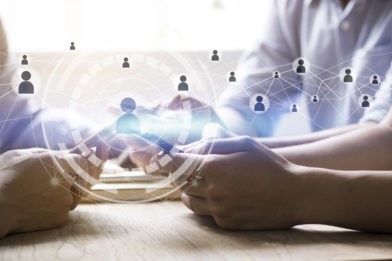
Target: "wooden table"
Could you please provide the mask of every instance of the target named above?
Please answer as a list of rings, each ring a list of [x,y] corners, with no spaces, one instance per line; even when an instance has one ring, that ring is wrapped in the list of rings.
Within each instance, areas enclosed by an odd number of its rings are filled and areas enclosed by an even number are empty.
[[[175,259],[179,260],[188,259],[198,260],[223,259],[307,260],[342,260],[379,259],[392,258],[392,236],[375,234],[369,234],[325,226],[314,225],[300,226],[288,231],[237,231],[233,232],[221,230],[215,226],[211,219],[199,217],[193,214],[179,202],[159,202],[144,204],[126,204],[122,205],[110,204],[91,204],[81,205],[71,214],[71,222],[62,228],[32,233],[13,235],[0,241],[0,260],[96,260]]]

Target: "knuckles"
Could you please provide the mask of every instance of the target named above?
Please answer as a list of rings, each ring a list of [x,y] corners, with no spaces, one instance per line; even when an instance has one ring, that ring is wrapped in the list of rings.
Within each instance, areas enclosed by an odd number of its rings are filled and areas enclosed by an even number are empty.
[[[208,182],[214,182],[216,176],[217,176],[221,175],[224,171],[222,163],[223,158],[218,155],[208,155],[206,159],[203,160],[201,168],[201,175],[205,177],[210,181]]]
[[[248,136],[241,136],[238,138],[238,142],[243,144],[250,149],[253,149],[259,145],[257,141],[253,138]]]
[[[208,153],[214,144],[214,140],[212,139],[208,139],[204,141],[201,145],[199,151],[203,153],[204,154]]]
[[[11,150],[4,152],[2,155],[2,157],[7,158],[12,158],[22,156],[22,154],[20,150]]]
[[[217,186],[213,184],[210,184],[206,189],[206,198],[210,201],[215,202],[213,203],[218,202],[222,201],[222,200],[224,196],[223,194]]]

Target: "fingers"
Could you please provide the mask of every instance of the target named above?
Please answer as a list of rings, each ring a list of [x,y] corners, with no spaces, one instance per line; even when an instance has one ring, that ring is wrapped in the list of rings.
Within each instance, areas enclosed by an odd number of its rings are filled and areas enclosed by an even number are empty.
[[[201,180],[197,179],[191,178],[191,180],[187,185],[183,191],[185,193],[188,195],[192,196],[205,197],[207,185],[206,180],[202,179]]]
[[[199,215],[210,215],[211,213],[207,200],[201,197],[192,196],[185,194],[187,193],[182,193],[181,198],[184,205],[194,212]]]
[[[82,159],[83,165],[80,166],[82,170],[77,177],[71,189],[73,196],[74,201],[71,207],[71,210],[75,208],[79,202],[81,198],[85,197],[89,192],[92,186],[93,185],[98,182],[99,177],[103,170],[103,166],[108,157],[108,146],[102,143],[97,146],[95,154],[92,150],[90,157]]]
[[[126,136],[122,136],[121,140],[126,144],[130,151],[132,151],[139,152],[137,151],[147,152],[151,154],[155,154],[161,151],[161,149],[156,145],[152,142],[145,139],[137,135],[124,135]]]
[[[103,143],[99,143],[96,148],[96,156],[103,162],[102,164],[107,161],[107,160],[109,156],[109,146]]]
[[[87,195],[86,189],[90,189],[91,186],[83,179],[77,178],[74,183],[72,187],[70,189],[71,195],[72,193],[73,200],[70,210],[71,210],[75,209],[81,199]]]
[[[72,205],[70,209],[73,210],[78,204],[81,199],[87,196],[91,188],[98,180],[99,176],[101,172],[101,169],[97,169],[96,167],[91,167],[91,163],[87,161],[85,165],[81,165],[82,170],[77,173],[75,177],[75,181],[70,189],[70,191],[73,197],[73,201]],[[86,174],[91,175],[87,178],[82,174]]]
[[[167,102],[163,103],[163,107],[165,107],[170,110],[180,110],[182,107],[181,102],[184,97],[185,99],[185,96],[181,95],[177,95]]]
[[[67,180],[71,180],[73,181],[77,173],[74,169],[67,161],[72,161],[79,166],[84,164],[81,161],[82,157],[80,155],[67,153],[62,153],[53,151],[49,151],[46,153],[38,156],[40,159],[43,166],[50,174],[54,174],[53,178],[58,176],[62,177]]]
[[[58,186],[71,192],[73,202],[69,209],[75,208],[80,199],[87,194],[92,185],[96,183],[100,173],[102,172],[102,167],[107,157],[107,147],[103,146],[98,146],[97,151],[97,157],[92,150],[89,158],[76,154],[66,153],[58,151],[52,151],[48,150],[44,153],[41,151],[32,155],[32,159],[34,157],[39,160],[38,162],[42,170],[46,171],[49,175],[47,181],[54,186]],[[95,155],[94,162],[90,157]]]
[[[43,153],[48,152],[48,149],[40,148],[28,148],[30,149],[25,149],[25,152],[27,152],[31,154]]]
[[[182,153],[177,153],[173,154],[165,154],[157,156],[154,163],[158,165],[160,172],[166,172],[174,174],[174,177],[184,176],[186,177],[195,176],[200,174],[200,169],[203,165],[204,160],[206,160],[207,156],[190,154]]]
[[[118,135],[116,138],[116,142],[120,142],[126,146],[122,149],[123,153],[126,153],[126,157],[130,159],[127,161],[121,160],[129,164],[129,160],[135,165],[139,167],[143,167],[149,164],[151,158],[162,150],[154,144],[141,138],[136,135]]]
[[[160,110],[161,109],[165,108],[163,109],[177,110],[181,109],[181,101],[183,96],[181,95],[177,95],[163,102],[158,104],[151,109],[151,111],[155,112]]]
[[[156,154],[154,154],[147,152],[132,152],[131,154],[130,152],[130,157],[131,161],[139,167],[144,167],[150,164],[152,157]]]
[[[190,107],[193,109],[202,109],[210,106],[208,106],[199,100],[192,97],[181,95],[177,95],[167,101],[162,103],[154,108],[155,110],[159,110],[160,108],[164,108],[170,110],[179,110],[183,109],[183,105],[184,101],[189,101],[190,103]]]
[[[252,151],[257,147],[262,146],[256,140],[250,137],[244,136],[235,137],[220,139],[222,138],[216,139],[207,139],[202,142],[194,144],[194,146],[188,148],[184,151],[188,153],[203,154],[230,154],[239,152]]]
[[[74,209],[77,205],[81,198],[85,197],[88,193],[92,185],[99,181],[98,180],[99,176],[102,171],[102,167],[106,160],[108,155],[108,148],[105,144],[101,144],[97,146],[96,155],[92,150],[89,155],[83,156],[76,154],[62,154],[56,155],[57,161],[60,165],[60,169],[59,172],[61,172],[63,176],[70,176],[74,178],[73,183],[69,188],[73,198],[73,203],[70,209]]]
[[[89,165],[88,160],[80,155],[74,154],[65,154],[57,157],[57,161],[61,166],[61,174],[64,178],[72,176],[72,182],[67,189],[69,189],[73,199],[72,204],[70,207],[71,210],[75,208],[82,197],[83,197],[87,194],[86,190],[90,188],[91,184],[90,185],[91,180],[89,179],[82,178],[82,174],[88,173]]]
[[[197,147],[204,143],[207,139],[199,139],[201,140],[194,141],[194,142],[183,145],[182,145],[176,146],[183,151],[188,152],[192,152],[192,149]]]

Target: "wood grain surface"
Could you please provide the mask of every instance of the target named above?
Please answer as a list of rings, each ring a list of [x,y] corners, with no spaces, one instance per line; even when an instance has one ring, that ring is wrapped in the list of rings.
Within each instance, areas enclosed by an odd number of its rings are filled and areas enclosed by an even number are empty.
[[[349,260],[382,259],[392,258],[392,235],[372,234],[364,233],[327,226],[315,225],[300,226],[288,231],[225,231],[217,228],[211,219],[199,217],[193,214],[178,202],[162,202],[142,204],[89,204],[81,205],[72,213],[70,222],[61,228],[38,232],[12,235],[0,241],[0,260],[169,260],[215,260],[219,259],[240,260],[256,259],[261,260]]]

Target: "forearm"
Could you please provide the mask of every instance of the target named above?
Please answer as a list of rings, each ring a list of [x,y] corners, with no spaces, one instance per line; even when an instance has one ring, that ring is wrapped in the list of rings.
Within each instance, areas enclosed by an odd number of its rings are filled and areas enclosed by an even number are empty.
[[[378,170],[388,170],[392,169],[392,156],[390,149],[392,146],[392,128],[385,124],[380,124],[360,129],[319,141],[307,144],[283,148],[279,148],[274,150],[290,161],[300,165],[325,168],[347,170],[359,170],[363,169]]]
[[[336,128],[326,130],[312,133],[298,136],[284,137],[258,138],[258,141],[270,148],[279,148],[300,145],[305,144],[325,139],[342,134],[355,130],[368,127],[374,125],[374,123],[365,123],[363,124],[357,124]]]
[[[353,229],[375,232],[392,233],[392,195],[391,191],[392,183],[392,171],[341,171],[315,168],[301,167],[298,176],[300,181],[297,193],[298,210],[297,215],[297,222],[301,224],[320,224],[333,225]]]
[[[90,127],[94,125],[91,121],[72,111],[58,110],[53,109],[34,112],[33,113],[27,105],[19,110],[26,114],[26,118],[20,119],[16,121],[11,121],[3,126],[2,134],[5,141],[0,149],[1,153],[10,150],[36,147],[56,149],[61,149],[58,147],[60,142],[65,144],[68,147],[73,147],[75,144],[74,138],[72,133],[79,129],[79,133],[82,137],[86,137],[90,135]]]
[[[17,218],[12,208],[3,199],[1,195],[0,196],[0,214],[1,212],[0,219],[0,239],[4,237],[15,229],[17,222]]]
[[[232,132],[236,133],[236,134],[252,136],[257,136],[256,130],[254,128],[249,122],[245,120],[243,116],[239,112],[234,109],[227,107],[222,107],[217,109],[217,114],[226,127]]]

